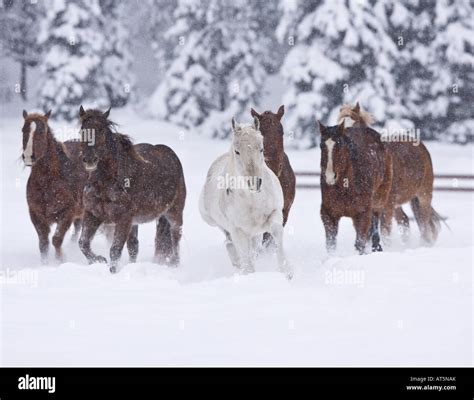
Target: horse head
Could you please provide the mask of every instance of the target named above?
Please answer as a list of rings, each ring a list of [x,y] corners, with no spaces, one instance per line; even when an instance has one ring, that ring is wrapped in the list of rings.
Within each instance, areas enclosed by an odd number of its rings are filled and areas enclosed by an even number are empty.
[[[51,114],[51,110],[43,115],[35,113],[28,114],[26,110],[23,110],[24,125],[22,129],[23,137],[23,147],[22,158],[25,166],[32,166],[39,160],[45,156],[47,151],[50,132],[48,124],[48,120]]]
[[[232,147],[232,157],[236,175],[242,177],[246,183],[250,191],[255,192],[259,192],[261,188],[264,169],[265,165],[263,153],[263,138],[259,130],[260,126],[259,120],[255,116],[253,125],[241,124],[232,119],[233,140]]]
[[[344,128],[344,121],[338,125],[329,127],[325,126],[318,120],[319,129],[321,136],[320,144],[321,152],[321,175],[326,183],[329,185],[335,185],[338,179],[344,174],[350,161],[350,156],[351,142]]]
[[[252,108],[250,113],[253,117],[258,119],[260,126],[260,130],[263,136],[264,152],[265,161],[270,169],[278,176],[280,176],[282,170],[284,159],[284,155],[283,138],[284,134],[281,119],[284,114],[284,107],[282,104],[276,114],[270,111],[266,111],[260,114]]]
[[[110,113],[110,109],[104,112],[92,109],[84,110],[81,104],[79,111],[79,115],[81,124],[81,130],[82,160],[87,171],[93,171],[97,168],[99,161],[103,160],[110,156],[116,149],[114,143],[114,132],[115,124],[107,118]],[[86,137],[93,140],[84,140]]]

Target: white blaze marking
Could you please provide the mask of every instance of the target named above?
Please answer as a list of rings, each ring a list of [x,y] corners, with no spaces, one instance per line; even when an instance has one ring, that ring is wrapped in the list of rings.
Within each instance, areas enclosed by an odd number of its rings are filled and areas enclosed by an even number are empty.
[[[24,157],[24,163],[27,165],[32,165],[33,146],[33,142],[34,136],[36,129],[36,124],[35,122],[31,122],[30,127],[30,129],[28,141],[25,149],[23,153]]]
[[[336,181],[335,176],[335,174],[333,168],[333,150],[335,142],[331,139],[329,139],[325,141],[328,153],[328,159],[325,174],[325,179],[327,184],[330,185],[334,185]]]

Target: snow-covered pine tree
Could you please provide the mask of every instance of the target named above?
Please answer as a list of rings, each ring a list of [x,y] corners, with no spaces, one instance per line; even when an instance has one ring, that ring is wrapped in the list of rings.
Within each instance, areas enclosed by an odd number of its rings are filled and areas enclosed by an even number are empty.
[[[386,117],[395,89],[395,84],[390,73],[390,62],[394,59],[395,45],[385,31],[374,13],[372,5],[366,2],[337,0],[322,0],[309,2],[304,0],[289,1],[281,0],[283,15],[276,34],[280,41],[290,47],[282,68],[282,74],[289,86],[283,101],[286,106],[287,124],[295,133],[296,137],[309,139],[309,145],[315,145],[317,140],[316,129],[316,118],[331,124],[336,124],[336,114],[341,104],[358,100],[374,113],[377,121]]]
[[[126,19],[125,11],[126,13],[125,3],[114,0],[99,0],[102,16],[105,39],[106,53],[103,55],[104,61],[101,65],[101,77],[99,83],[104,86],[111,107],[120,107],[125,105],[128,101],[132,92],[132,88],[134,81],[131,71],[131,56],[129,51],[128,34],[125,28],[124,19]]]
[[[412,126],[419,129],[423,138],[430,139],[445,137],[451,140],[465,140],[465,135],[474,129],[474,119],[471,110],[464,106],[473,100],[472,88],[474,79],[472,70],[474,41],[472,33],[474,29],[472,19],[473,6],[470,2],[443,0],[438,2],[402,0],[398,2],[387,0],[378,0],[374,7],[379,19],[388,33],[397,44],[398,50],[396,61],[390,64],[391,68],[390,74],[395,78],[397,89],[396,99],[400,102],[400,108],[391,117],[399,120],[410,121]]]
[[[180,0],[175,13],[176,22],[166,35],[175,39],[175,59],[169,68],[163,80],[150,100],[149,107],[151,113],[188,128],[199,127],[201,131],[213,136],[225,136],[230,133],[229,122],[234,115],[238,117],[248,113],[251,105],[256,103],[261,94],[265,76],[275,67],[278,57],[272,57],[272,33],[274,29],[277,12],[276,2],[259,3],[258,9],[251,0],[208,0],[204,1]],[[269,30],[265,27],[273,24],[273,28]]]
[[[432,84],[428,86],[428,97],[423,104],[422,110],[424,119],[431,122],[428,126],[438,138],[459,142],[474,141],[474,110],[471,106],[474,102],[474,3],[470,1],[440,0],[436,4],[433,28],[436,33],[433,40],[430,44],[427,60],[427,65],[432,77]]]
[[[99,82],[99,74],[106,49],[106,39],[103,34],[101,19],[101,10],[98,0],[52,0],[46,4],[46,17],[44,21],[39,39],[44,46],[46,52],[43,67],[44,80],[41,86],[39,106],[44,110],[53,109],[56,116],[71,120],[77,117],[79,105],[84,103],[89,106],[102,107],[108,106],[108,98],[103,86]]]
[[[37,33],[39,26],[39,21],[44,15],[42,4],[38,2],[14,0],[4,0],[2,13],[0,15],[0,37],[2,48],[2,53],[12,58],[20,64],[19,89],[22,99],[27,100],[27,72],[28,68],[35,67],[41,59],[41,49],[37,40]]]
[[[76,119],[79,105],[103,108],[113,105],[118,106],[125,104],[129,96],[129,86],[131,82],[129,75],[129,61],[125,47],[125,35],[120,26],[118,5],[106,0],[50,0],[46,5],[46,17],[41,29],[40,41],[45,47],[45,56],[43,70],[44,81],[40,91],[40,107],[44,109],[54,109],[55,115],[70,119]]]

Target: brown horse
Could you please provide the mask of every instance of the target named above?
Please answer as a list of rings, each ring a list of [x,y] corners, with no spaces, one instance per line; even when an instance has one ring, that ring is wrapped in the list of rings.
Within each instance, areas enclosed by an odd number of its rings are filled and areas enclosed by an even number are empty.
[[[408,233],[409,221],[401,206],[409,201],[423,239],[428,244],[432,244],[436,241],[441,225],[441,218],[431,205],[432,200],[434,173],[430,155],[424,144],[405,141],[390,141],[388,137],[384,143],[391,153],[392,159],[393,175],[392,186],[388,202],[382,216],[382,233],[387,241],[391,231],[391,223],[393,215],[401,228],[404,237]],[[367,127],[374,122],[373,118],[366,112],[361,109],[358,102],[354,107],[346,105],[341,108],[338,120],[352,120],[354,127]]]
[[[56,253],[56,259],[63,260],[61,247],[65,234],[74,221],[75,231],[73,238],[78,236],[83,209],[82,204],[82,192],[87,177],[83,167],[78,158],[69,155],[66,147],[76,147],[73,143],[61,143],[55,139],[51,129],[47,123],[52,111],[44,115],[34,113],[30,114],[23,110],[24,124],[22,129],[23,135],[23,149],[22,158],[25,165],[31,167],[31,171],[27,186],[27,201],[31,220],[37,232],[39,240],[39,245],[42,261],[46,263],[48,254],[50,226],[55,223],[57,224],[52,240]]]
[[[179,244],[181,237],[186,190],[183,172],[180,161],[174,151],[164,145],[141,144],[133,145],[129,137],[116,132],[115,124],[108,119],[110,109],[104,113],[97,110],[84,110],[81,105],[79,112],[82,128],[94,132],[95,142],[93,146],[83,143],[82,147],[83,163],[90,176],[84,190],[84,216],[82,233],[79,243],[82,251],[90,263],[97,262],[108,262],[105,258],[92,252],[90,242],[101,224],[115,224],[114,237],[110,252],[110,271],[115,273],[125,242],[129,239],[127,243],[131,261],[135,261],[138,251],[137,224],[157,220],[157,227],[155,241],[155,257],[157,262],[175,266],[179,264]]]
[[[364,254],[367,241],[372,238],[372,251],[381,251],[380,238],[378,231],[379,219],[386,206],[391,187],[392,175],[391,158],[389,153],[376,133],[365,133],[369,128],[344,128],[344,122],[337,126],[327,127],[318,121],[321,138],[321,189],[322,193],[321,216],[326,231],[326,245],[329,252],[335,249],[339,221],[341,217],[350,217],[353,221],[356,231],[356,239],[355,246],[360,254]]]
[[[289,161],[288,157],[284,151],[284,133],[281,120],[284,114],[284,107],[282,104],[275,115],[270,111],[266,111],[261,114],[257,113],[252,107],[251,111],[251,115],[259,120],[260,126],[260,131],[263,135],[264,151],[264,155],[267,166],[272,170],[279,179],[283,192],[284,197],[283,218],[283,226],[285,226],[288,219],[289,212],[293,203],[295,196],[295,187],[296,181],[294,172]],[[268,243],[271,237],[268,233],[264,233],[264,242]]]

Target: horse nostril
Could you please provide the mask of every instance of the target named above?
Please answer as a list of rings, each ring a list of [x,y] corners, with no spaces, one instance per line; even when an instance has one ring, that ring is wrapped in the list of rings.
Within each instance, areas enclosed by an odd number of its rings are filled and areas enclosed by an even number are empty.
[[[32,155],[31,158],[32,162],[33,161],[36,159],[35,155]]]
[[[257,190],[260,190],[262,183],[262,179],[260,178],[258,178],[257,183]]]
[[[25,157],[24,154],[22,154],[22,158],[24,161]]]
[[[87,162],[87,161],[85,157],[84,156],[82,160],[84,164],[85,163]]]
[[[94,163],[97,163],[98,161],[98,157],[94,157]]]

